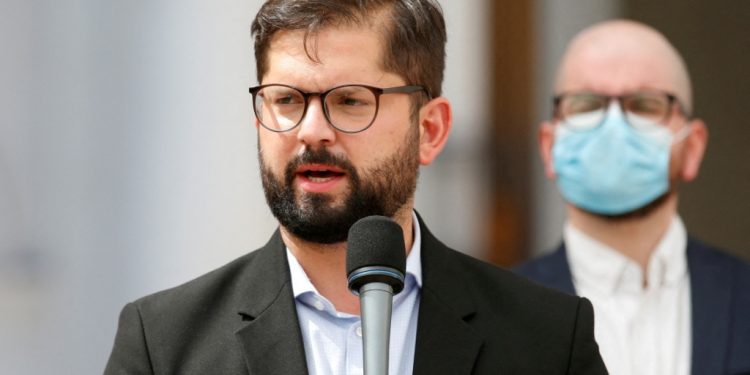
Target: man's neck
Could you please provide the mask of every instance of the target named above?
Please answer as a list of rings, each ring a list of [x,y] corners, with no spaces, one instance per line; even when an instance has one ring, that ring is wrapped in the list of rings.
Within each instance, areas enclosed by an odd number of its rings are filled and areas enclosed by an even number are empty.
[[[615,219],[598,216],[581,210],[569,204],[567,208],[569,221],[572,225],[589,236],[619,252],[636,262],[646,274],[649,259],[667,230],[676,212],[677,206],[677,194],[671,193],[660,206],[643,216]]]
[[[282,239],[304,270],[310,281],[321,295],[333,303],[337,311],[356,315],[360,313],[359,299],[349,291],[346,270],[346,258],[347,246],[346,242],[331,244],[321,244],[309,242],[298,238],[283,227],[281,227]],[[406,246],[407,256],[413,242],[412,207],[398,211],[394,218],[401,226],[404,232],[404,241]]]

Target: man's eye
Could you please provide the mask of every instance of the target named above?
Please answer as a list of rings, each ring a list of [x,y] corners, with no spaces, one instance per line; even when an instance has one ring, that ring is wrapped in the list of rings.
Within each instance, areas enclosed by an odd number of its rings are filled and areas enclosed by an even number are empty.
[[[641,99],[630,102],[627,109],[632,112],[638,114],[657,114],[663,112],[665,106],[660,101],[656,100]]]
[[[343,97],[340,101],[342,105],[351,106],[357,106],[366,105],[367,103],[362,100],[359,99],[354,97]]]
[[[591,112],[596,111],[603,109],[604,105],[603,101],[596,99],[598,98],[583,97],[581,98],[573,98],[566,103],[566,112],[573,114],[578,114]]]
[[[277,97],[274,101],[274,103],[279,104],[296,104],[300,103],[299,99],[292,95],[288,95],[284,96],[281,96]]]

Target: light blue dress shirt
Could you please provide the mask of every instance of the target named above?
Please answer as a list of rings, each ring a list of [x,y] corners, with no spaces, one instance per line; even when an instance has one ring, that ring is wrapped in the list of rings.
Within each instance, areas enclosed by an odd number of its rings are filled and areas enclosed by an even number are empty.
[[[338,312],[330,301],[318,293],[297,260],[287,247],[287,253],[295,302],[305,350],[309,375],[363,375],[363,351],[361,321],[359,316]],[[412,374],[416,340],[416,333],[422,277],[421,268],[421,240],[419,223],[413,212],[413,244],[408,256],[404,291],[394,296],[389,351],[389,374],[393,375]]]

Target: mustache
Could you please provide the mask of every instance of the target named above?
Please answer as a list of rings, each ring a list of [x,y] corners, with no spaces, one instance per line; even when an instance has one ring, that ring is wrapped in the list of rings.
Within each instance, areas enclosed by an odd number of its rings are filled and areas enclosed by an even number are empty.
[[[351,179],[355,181],[358,180],[358,175],[355,167],[348,159],[342,156],[334,154],[324,147],[316,149],[306,148],[303,153],[297,156],[288,163],[285,169],[284,177],[288,187],[291,185],[295,177],[295,173],[300,166],[304,164],[324,164],[334,166],[343,170],[349,175]]]

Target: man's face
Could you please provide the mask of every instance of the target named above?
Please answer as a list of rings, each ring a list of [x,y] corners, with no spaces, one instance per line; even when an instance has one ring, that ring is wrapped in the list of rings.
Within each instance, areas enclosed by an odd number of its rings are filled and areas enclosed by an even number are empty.
[[[584,91],[613,96],[618,96],[645,90],[657,90],[675,94],[680,102],[685,103],[685,96],[676,81],[675,66],[657,46],[651,46],[647,40],[640,46],[627,45],[604,48],[597,44],[579,48],[563,65],[556,90],[558,92],[571,92]],[[683,142],[676,142],[671,146],[669,180],[674,181],[678,176],[682,161]],[[688,124],[688,120],[676,104],[670,108],[670,115],[664,124],[675,134]]]
[[[263,185],[269,205],[282,226],[301,239],[319,243],[345,242],[349,227],[357,220],[368,215],[394,216],[397,211],[410,208],[417,178],[419,161],[419,129],[410,119],[411,110],[409,94],[389,94],[381,96],[378,114],[372,126],[360,133],[348,134],[337,131],[326,121],[319,96],[311,98],[305,116],[297,127],[288,132],[274,133],[256,124],[259,134],[259,155]],[[327,28],[308,41],[318,62],[310,60],[304,49],[302,31],[284,31],[273,37],[267,58],[269,70],[262,78],[262,84],[278,83],[295,87],[307,92],[321,92],[345,84],[361,84],[384,88],[405,85],[404,79],[394,74],[383,71],[380,66],[382,43],[378,34],[367,28]]]
[[[642,91],[659,91],[673,93],[684,106],[689,95],[689,82],[679,59],[666,42],[642,30],[616,26],[604,27],[579,39],[570,46],[559,70],[555,93],[591,92],[609,96],[620,96]],[[667,194],[642,208],[619,216],[623,217],[640,216],[660,206],[668,197],[673,196],[678,181],[690,181],[697,175],[705,146],[706,136],[705,128],[700,120],[689,120],[678,105],[671,105],[668,118],[661,123],[675,135],[682,131],[689,131],[686,138],[679,137],[670,147],[669,154],[668,178],[670,188]],[[552,153],[556,140],[555,127],[561,124],[548,121],[541,126],[539,139],[546,172],[549,178],[557,178]]]

